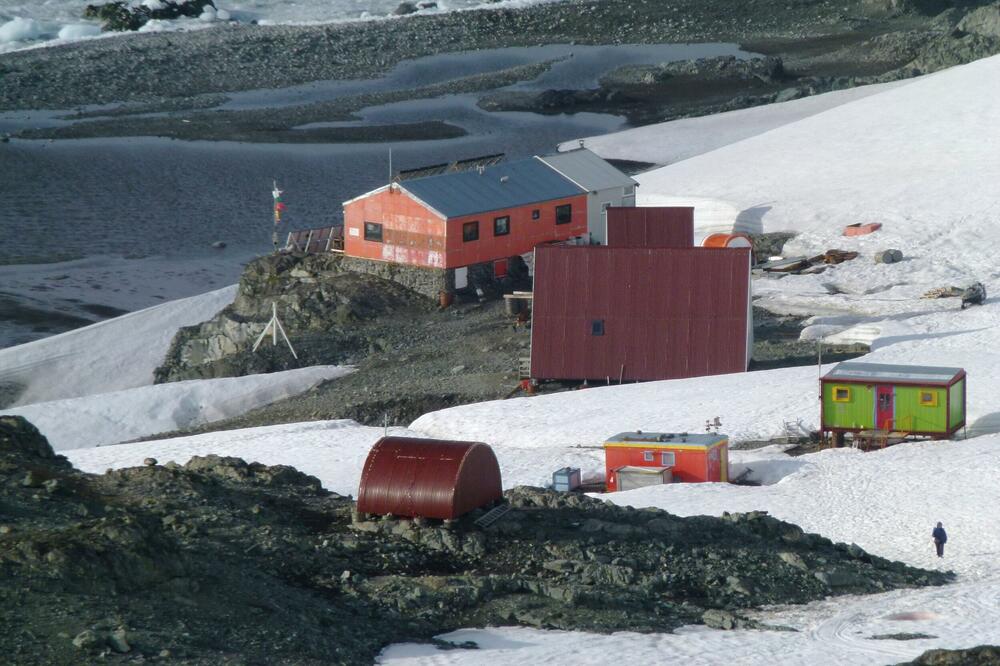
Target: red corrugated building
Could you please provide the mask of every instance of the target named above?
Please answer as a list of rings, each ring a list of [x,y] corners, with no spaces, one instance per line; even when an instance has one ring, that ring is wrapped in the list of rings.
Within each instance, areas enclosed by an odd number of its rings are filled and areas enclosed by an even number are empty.
[[[364,465],[358,493],[357,511],[366,514],[445,519],[456,518],[474,509],[488,505],[502,498],[501,476],[497,460],[491,448],[484,443],[398,437],[382,437],[371,449]]]
[[[615,247],[662,247],[689,248],[694,246],[694,207],[612,207],[607,209],[607,245]]]
[[[629,248],[594,246],[541,246],[535,250],[534,285],[529,376],[535,380],[589,380],[603,382],[668,379],[740,372],[747,370],[752,342],[749,249],[695,248]]]
[[[626,432],[610,437],[604,444],[606,460],[606,489],[610,492],[620,490],[618,472],[623,468],[632,467],[669,468],[673,480],[683,482],[728,482],[728,436],[714,434],[660,433]]]
[[[539,244],[587,236],[587,192],[536,157],[468,170],[409,179],[380,188],[344,203],[344,252],[351,256],[426,267],[450,269],[499,260],[527,253]]]

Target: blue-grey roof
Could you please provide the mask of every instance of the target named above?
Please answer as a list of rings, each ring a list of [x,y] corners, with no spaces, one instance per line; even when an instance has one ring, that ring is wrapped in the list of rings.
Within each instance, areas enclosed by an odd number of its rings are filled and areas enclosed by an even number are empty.
[[[611,188],[624,187],[637,184],[635,180],[620,171],[603,159],[586,148],[579,148],[569,151],[540,157],[540,159],[571,180],[589,191],[598,191]]]
[[[585,193],[583,189],[557,172],[536,157],[487,166],[481,171],[474,169],[469,171],[449,173],[402,181],[399,186],[448,218],[475,214],[573,196]]]
[[[881,364],[854,362],[841,362],[822,378],[826,380],[887,381],[925,382],[935,384],[946,384],[962,371],[961,368],[926,366],[891,364]]]

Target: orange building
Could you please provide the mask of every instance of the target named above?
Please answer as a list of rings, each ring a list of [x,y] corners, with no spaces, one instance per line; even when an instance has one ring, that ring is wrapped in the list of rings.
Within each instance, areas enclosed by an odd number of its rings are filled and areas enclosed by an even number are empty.
[[[587,192],[536,157],[468,170],[402,180],[377,189],[344,203],[344,252],[350,256],[439,269],[452,269],[488,262],[505,262],[507,258],[530,252],[538,244],[587,236]]]
[[[606,487],[609,492],[620,490],[619,473],[623,468],[636,467],[656,468],[661,470],[668,469],[673,480],[683,482],[728,482],[728,436],[713,434],[663,433],[646,433],[638,431],[616,434],[604,443],[606,462]]]

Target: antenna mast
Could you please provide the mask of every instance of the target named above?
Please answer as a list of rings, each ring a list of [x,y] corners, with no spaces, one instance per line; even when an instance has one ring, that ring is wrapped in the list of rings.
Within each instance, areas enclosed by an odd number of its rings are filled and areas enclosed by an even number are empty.
[[[272,346],[277,346],[277,337],[279,332],[296,360],[298,359],[297,355],[277,315],[276,302],[272,302],[272,317],[253,345],[252,352],[256,351],[270,330],[272,338]]]

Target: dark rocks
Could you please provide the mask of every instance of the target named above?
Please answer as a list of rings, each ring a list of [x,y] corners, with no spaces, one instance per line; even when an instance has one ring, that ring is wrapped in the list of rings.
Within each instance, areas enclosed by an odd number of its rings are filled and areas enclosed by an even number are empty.
[[[1000,646],[991,646],[986,645],[960,650],[930,650],[925,652],[919,657],[911,662],[906,663],[915,666],[1000,666]]]
[[[168,20],[184,17],[200,17],[206,7],[216,9],[213,0],[158,0],[156,9],[145,5],[133,6],[122,0],[99,5],[87,5],[82,15],[86,18],[95,19],[103,21],[102,29],[106,31],[136,31],[151,20]]]
[[[986,299],[986,291],[985,286],[981,283],[977,282],[964,290],[961,295],[961,310],[970,305],[983,305]]]
[[[13,454],[31,459],[39,459],[44,460],[56,466],[69,467],[68,461],[63,457],[55,454],[45,437],[39,432],[35,426],[22,417],[18,416],[0,416],[0,454]]]
[[[884,264],[897,263],[903,260],[903,252],[897,249],[890,249],[876,252],[874,256],[875,263],[880,263]]]
[[[77,663],[115,654],[172,655],[198,663],[219,663],[235,656],[252,663],[369,663],[386,643],[430,637],[460,627],[517,623],[542,628],[594,631],[663,631],[698,622],[721,628],[754,628],[741,611],[766,604],[806,602],[833,594],[857,594],[951,580],[947,574],[913,569],[813,535],[760,512],[713,517],[680,518],[661,511],[618,507],[590,497],[522,487],[504,494],[511,508],[502,520],[486,531],[474,524],[482,509],[451,522],[359,517],[353,501],[324,491],[316,479],[291,468],[210,455],[186,463],[135,467],[93,476],[67,468],[56,458],[38,458],[38,444],[0,448],[0,507],[17,518],[17,529],[0,531],[0,653],[13,662]],[[43,503],[19,482],[33,470],[60,483]],[[58,639],[45,632],[55,608],[74,630]],[[17,430],[32,440],[31,429],[19,421]]]
[[[1000,38],[1000,2],[994,2],[994,3],[974,10],[968,14],[958,22],[957,28],[963,32],[968,33],[973,33],[996,38]]]
[[[417,5],[411,2],[401,2],[396,8],[393,12],[393,14],[399,16],[406,15],[414,13],[418,11]]]
[[[328,339],[342,357],[364,343],[355,337],[355,324],[425,302],[418,295],[393,282],[347,270],[342,255],[331,254],[296,256],[284,254],[262,257],[248,265],[242,276],[235,301],[209,322],[179,330],[163,364],[154,374],[157,382],[194,378],[232,376],[289,369],[336,361],[340,359],[318,358],[309,345],[300,346],[301,335],[319,335]],[[298,360],[285,348],[266,344],[254,354],[252,346],[271,318],[273,302],[277,304],[280,321],[300,354]]]

